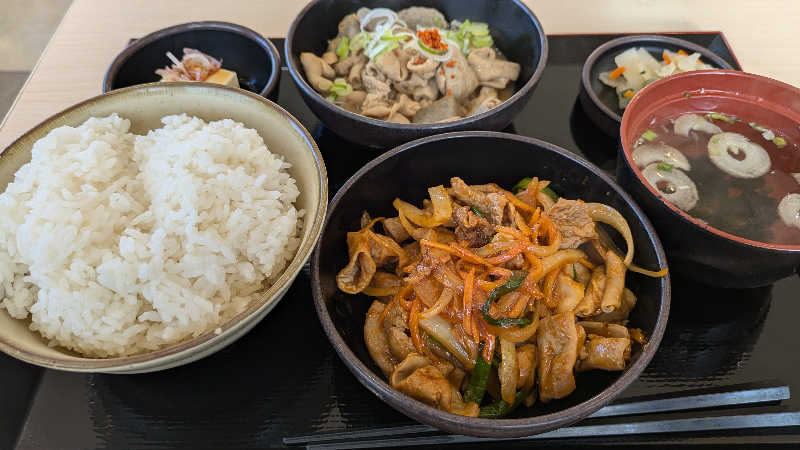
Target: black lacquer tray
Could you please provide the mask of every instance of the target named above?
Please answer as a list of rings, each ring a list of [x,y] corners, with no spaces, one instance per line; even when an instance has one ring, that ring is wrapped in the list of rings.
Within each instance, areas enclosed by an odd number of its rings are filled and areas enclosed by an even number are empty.
[[[280,446],[284,437],[409,425],[413,422],[384,404],[357,382],[334,352],[318,323],[312,302],[309,270],[306,266],[279,305],[247,335],[220,353],[189,365],[153,374],[131,375],[86,375],[43,370],[0,354],[0,449],[99,448],[247,448]],[[800,411],[800,354],[793,343],[800,310],[800,278],[794,277],[768,287],[751,290],[721,290],[674,279],[672,309],[666,334],[652,363],[619,400],[657,396],[677,392],[713,392],[733,386],[788,385],[798,395],[780,403],[708,411],[649,415],[644,418],[589,419],[581,424],[597,424],[724,415]],[[543,139],[584,156],[613,174],[617,144],[590,123],[577,102],[582,63],[595,47],[619,35],[550,36],[550,54],[544,74],[531,101],[508,131]],[[676,446],[702,445],[727,446],[738,444],[749,447],[766,444],[800,445],[800,428],[773,428],[711,432],[538,440],[537,446],[569,445],[642,447],[649,444]],[[342,139],[321,126],[301,101],[287,73],[282,73],[279,103],[304,123],[317,140],[327,164],[332,195],[349,176],[378,153]],[[721,33],[693,33],[674,35],[710,48],[738,68],[738,63]]]

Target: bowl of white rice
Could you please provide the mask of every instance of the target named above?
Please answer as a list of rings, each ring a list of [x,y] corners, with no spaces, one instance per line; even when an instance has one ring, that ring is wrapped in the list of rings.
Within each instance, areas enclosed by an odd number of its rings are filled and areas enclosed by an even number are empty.
[[[241,90],[200,83],[155,83],[124,88],[87,100],[49,118],[10,145],[0,157],[0,351],[43,367],[74,371],[121,373],[149,372],[182,365],[211,354],[236,340],[264,318],[283,296],[312,252],[324,221],[327,199],[327,177],[321,154],[307,130],[285,110],[262,97]]]

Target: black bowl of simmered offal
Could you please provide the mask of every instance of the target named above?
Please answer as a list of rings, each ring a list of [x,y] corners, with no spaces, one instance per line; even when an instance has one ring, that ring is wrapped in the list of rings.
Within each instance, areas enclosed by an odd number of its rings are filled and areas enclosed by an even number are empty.
[[[421,2],[412,0],[372,1],[353,1],[316,0],[302,10],[292,24],[284,44],[288,69],[304,100],[325,126],[348,140],[375,148],[385,148],[437,133],[465,130],[500,130],[507,127],[528,101],[543,71],[548,53],[547,38],[538,19],[521,1],[443,0]]]
[[[335,350],[359,381],[390,406],[419,421],[452,433],[496,437],[526,436],[551,430],[581,420],[608,403],[638,377],[657,350],[667,322],[670,298],[669,276],[633,273],[634,265],[666,273],[665,254],[651,224],[631,198],[597,167],[560,148],[538,140],[504,133],[467,131],[422,138],[385,153],[362,168],[340,189],[331,203],[325,229],[312,260],[312,287],[318,316]],[[632,264],[621,282],[611,270],[614,250],[604,251],[608,262],[605,268],[591,249],[628,246],[612,228],[599,224],[599,215],[580,225],[590,229],[583,240],[563,226],[565,211],[601,208],[607,223],[614,214],[607,207],[613,208],[627,222],[633,244]],[[506,233],[519,234],[489,225],[495,220],[524,234],[552,229],[546,223],[556,223],[560,234],[536,240],[537,244],[553,246],[541,260],[547,268],[538,273],[527,250],[522,250],[528,263],[492,253],[490,246],[513,248],[524,239],[514,242]],[[599,370],[592,346],[614,334],[602,347],[622,350],[604,361],[620,365]],[[625,283],[624,302],[637,299],[625,309],[601,309],[606,287],[612,300]],[[457,256],[465,247],[484,256],[492,266],[479,267]],[[549,186],[533,180],[511,201],[508,190],[527,176],[551,181]],[[530,371],[532,357],[540,359],[541,372]],[[497,210],[485,204],[479,197],[506,205]],[[569,268],[567,261],[575,261],[586,250],[587,260]],[[566,341],[550,341],[562,326]],[[501,309],[513,298],[517,314]],[[633,343],[635,328],[647,344]],[[464,194],[476,191],[473,209]],[[517,215],[532,226],[527,228],[510,218]],[[585,262],[597,262],[589,279]],[[573,255],[562,265],[552,265],[564,255]],[[413,238],[401,236],[408,225]],[[552,291],[546,287],[550,277],[555,280]],[[520,377],[510,366],[516,360]],[[442,294],[429,296],[438,285]],[[398,245],[408,258],[400,259]],[[458,312],[466,304],[470,314]],[[495,294],[495,303],[483,303]],[[613,241],[599,240],[602,233]],[[620,324],[627,314],[627,328]],[[574,292],[591,293],[579,298]],[[500,403],[513,396],[513,403]],[[408,306],[407,318],[401,310]]]
[[[654,222],[669,256],[671,269],[697,281],[723,287],[747,288],[767,285],[800,271],[800,97],[800,89],[769,78],[737,71],[708,70],[679,74],[650,84],[634,97],[623,116],[618,164],[618,180],[633,196]]]
[[[103,83],[103,92],[139,84],[162,81],[163,76],[155,72],[176,66],[176,61],[185,64],[186,71],[179,69],[171,71],[176,81],[202,81],[238,87],[277,101],[281,62],[279,51],[269,40],[249,28],[227,22],[206,21],[181,24],[158,30],[136,40],[118,54],[107,70]]]

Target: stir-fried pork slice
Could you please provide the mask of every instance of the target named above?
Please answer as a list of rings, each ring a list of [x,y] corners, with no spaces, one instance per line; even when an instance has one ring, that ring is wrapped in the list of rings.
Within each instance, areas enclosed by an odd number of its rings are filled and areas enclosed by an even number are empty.
[[[606,337],[593,334],[589,334],[585,342],[581,351],[581,356],[576,366],[576,371],[582,371],[596,369],[610,371],[619,371],[625,369],[627,362],[630,358],[631,348],[631,339],[623,337]]]
[[[464,204],[475,207],[479,212],[489,219],[492,224],[497,225],[501,224],[505,208],[507,201],[503,195],[496,192],[492,192],[486,193],[466,184],[460,177],[454,177],[450,179],[451,187],[447,192],[458,201]]]
[[[537,333],[538,355],[539,363],[538,367],[539,389],[539,397],[544,402],[554,399],[560,399],[570,394],[576,387],[573,371],[578,357],[578,348],[582,345],[585,334],[582,329],[575,324],[575,315],[571,312],[565,312],[542,319]]]
[[[397,365],[390,377],[392,387],[418,400],[437,408],[456,414],[473,417],[477,417],[480,408],[475,402],[465,403],[458,389],[451,384],[444,373],[425,357],[416,353],[410,353],[407,358]]]
[[[336,278],[339,289],[346,293],[355,294],[360,292],[368,286],[377,269],[377,266],[371,255],[369,237],[363,230],[358,232],[349,232],[347,235],[347,241],[349,252],[349,263],[338,273]]]
[[[456,238],[460,241],[467,241],[472,248],[481,247],[489,243],[495,233],[494,228],[487,220],[477,215],[467,206],[458,207],[453,210],[453,219],[457,226],[455,229]]]
[[[381,325],[379,318],[385,307],[384,303],[374,300],[367,313],[364,326],[364,337],[366,346],[370,355],[384,374],[388,377],[393,373],[396,362],[392,355],[385,330]]]
[[[561,233],[562,238],[560,248],[577,248],[584,243],[590,240],[597,238],[594,221],[591,218],[585,204],[581,201],[577,200],[568,200],[560,198],[549,211],[549,217]]]
[[[406,23],[410,29],[415,31],[419,28],[430,28],[434,27],[441,28],[448,28],[448,24],[443,14],[435,8],[415,6],[403,9],[397,12],[398,18]]]

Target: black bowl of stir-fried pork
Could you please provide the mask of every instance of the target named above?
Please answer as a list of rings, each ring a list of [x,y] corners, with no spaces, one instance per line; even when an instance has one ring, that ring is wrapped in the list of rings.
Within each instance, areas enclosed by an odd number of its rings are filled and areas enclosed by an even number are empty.
[[[312,260],[312,283],[318,316],[336,351],[359,380],[382,400],[410,417],[450,432],[495,437],[532,435],[572,423],[605,406],[642,372],[659,345],[668,316],[670,291],[664,252],[651,224],[627,194],[597,167],[560,148],[535,139],[494,132],[456,132],[419,139],[379,156],[356,173],[333,198],[322,238]]]
[[[160,81],[184,81],[214,83],[245,89],[277,102],[281,62],[278,50],[270,41],[253,30],[239,25],[225,22],[205,21],[181,24],[155,31],[134,41],[117,56],[107,70],[103,84],[103,92],[134,85]]]
[[[344,138],[370,147],[385,148],[437,133],[464,130],[500,130],[506,127],[527,103],[543,70],[548,53],[547,38],[537,17],[520,0],[441,0],[420,2],[414,0],[360,1],[316,0],[300,12],[290,28],[285,43],[287,67],[305,102],[325,125]]]

